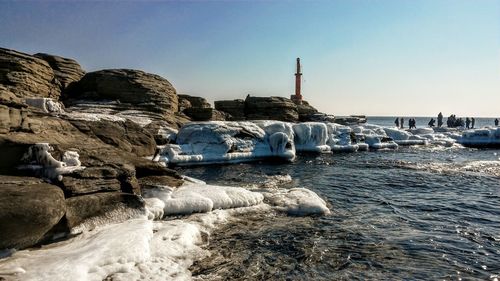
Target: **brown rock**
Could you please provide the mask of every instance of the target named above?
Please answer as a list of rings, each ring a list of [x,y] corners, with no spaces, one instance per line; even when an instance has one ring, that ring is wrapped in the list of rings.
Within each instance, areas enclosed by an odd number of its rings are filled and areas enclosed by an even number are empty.
[[[140,70],[120,69],[111,69],[87,73],[81,80],[73,84],[68,88],[68,92],[65,96],[66,105],[73,106],[78,105],[82,100],[103,102],[110,101],[118,101],[123,110],[136,110],[150,113],[166,119],[173,115],[178,109],[178,99],[174,87],[165,79],[157,75],[146,73]]]
[[[41,53],[34,54],[34,56],[44,60],[48,63],[53,70],[56,78],[60,83],[62,87],[61,91],[65,89],[72,83],[78,81],[83,77],[85,73],[77,61],[71,59],[58,56]]]
[[[28,97],[46,97],[58,99],[60,95],[60,90],[53,71],[47,62],[43,60],[27,54],[8,49],[0,48],[0,83],[18,98],[22,99]]]
[[[192,107],[184,110],[183,113],[184,113],[194,121],[207,121],[212,119],[213,112],[213,108],[204,108]]]
[[[119,174],[115,168],[103,166],[105,167],[90,167],[64,176],[61,183],[63,189],[64,189],[68,196],[73,196],[97,192],[110,191],[121,191],[121,183],[119,180]]]
[[[88,135],[94,136],[106,143],[119,148],[125,151],[134,153],[139,156],[151,156],[155,153],[156,143],[154,137],[152,134],[134,122],[127,120],[124,122],[114,122],[105,120],[93,121],[71,120],[71,123],[81,131]]]
[[[189,106],[185,108],[193,107],[198,108],[211,108],[211,106],[205,98],[187,95],[178,95],[179,103],[189,104]],[[181,110],[179,109],[179,111],[183,111]]]
[[[112,192],[106,193],[98,193],[79,196],[70,198],[66,200],[66,217],[68,228],[74,232],[78,232],[84,229],[90,230],[99,225],[104,223],[119,222],[145,214],[145,204],[142,198],[136,195],[132,194]]]
[[[11,248],[19,249],[31,246],[41,241],[47,232],[60,221],[66,211],[64,196],[63,192],[59,187],[44,183],[40,179],[29,178],[0,176],[0,249]]]
[[[299,115],[297,110],[297,106],[289,99],[281,97],[256,97],[248,96],[245,101],[245,115],[247,120],[274,120],[292,122],[297,122],[299,119]]]
[[[240,99],[235,99],[237,100],[226,100],[216,101],[214,102],[215,108],[216,110],[229,114],[228,120],[234,121],[238,121],[245,120],[245,101]]]

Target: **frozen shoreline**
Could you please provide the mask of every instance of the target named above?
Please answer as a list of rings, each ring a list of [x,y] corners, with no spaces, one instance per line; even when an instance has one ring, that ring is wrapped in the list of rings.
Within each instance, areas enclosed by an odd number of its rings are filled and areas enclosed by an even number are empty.
[[[145,197],[148,214],[116,224],[104,224],[68,240],[43,246],[39,249],[28,249],[16,252],[9,257],[0,260],[0,277],[16,280],[102,280],[110,276],[115,280],[136,280],[140,279],[155,280],[188,280],[192,277],[188,269],[195,260],[205,257],[210,254],[203,248],[209,241],[210,235],[217,235],[217,227],[223,223],[230,222],[231,218],[242,214],[255,213],[286,213],[294,216],[325,215],[330,213],[325,201],[313,192],[305,188],[283,189],[269,183],[259,189],[247,189],[239,187],[218,186],[208,185],[201,181],[186,178],[186,184],[176,189],[167,187],[145,191]],[[179,218],[173,214],[185,214]]]

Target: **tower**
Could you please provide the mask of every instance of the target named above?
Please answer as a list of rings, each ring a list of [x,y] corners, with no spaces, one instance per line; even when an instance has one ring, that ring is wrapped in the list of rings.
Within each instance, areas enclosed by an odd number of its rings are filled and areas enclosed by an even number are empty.
[[[294,103],[299,104],[303,103],[302,102],[301,87],[301,78],[302,74],[301,71],[300,58],[297,58],[296,60],[296,64],[295,83],[295,95],[291,95],[291,99]]]

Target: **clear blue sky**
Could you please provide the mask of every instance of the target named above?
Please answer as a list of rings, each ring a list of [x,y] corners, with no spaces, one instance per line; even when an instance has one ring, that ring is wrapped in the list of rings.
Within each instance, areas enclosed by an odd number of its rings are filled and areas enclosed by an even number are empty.
[[[77,59],[87,71],[109,68],[135,68],[162,75],[170,81],[180,93],[203,96],[210,100],[241,98],[250,93],[257,96],[276,95],[288,97],[293,91],[295,57],[302,57],[304,77],[303,94],[308,101],[322,111],[338,115],[356,114],[432,116],[441,111],[446,114],[485,116],[500,116],[500,1],[466,0],[442,1],[438,0],[420,1],[412,0],[374,1],[197,1],[193,2],[133,1],[71,2],[53,1],[0,1],[0,46],[30,53],[47,52]]]

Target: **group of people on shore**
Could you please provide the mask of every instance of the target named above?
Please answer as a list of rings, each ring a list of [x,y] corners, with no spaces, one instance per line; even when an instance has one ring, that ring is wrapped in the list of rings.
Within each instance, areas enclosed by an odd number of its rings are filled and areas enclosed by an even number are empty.
[[[404,127],[404,118],[400,117],[402,118],[396,118],[395,122],[396,127],[403,129]],[[409,129],[416,129],[416,120],[411,118],[408,121]]]
[[[457,118],[455,114],[451,114],[447,119],[446,125],[450,128],[460,127],[464,127],[467,129],[474,129],[475,125],[475,117],[466,117],[464,122],[464,118]],[[395,119],[394,124],[399,128],[404,129],[404,118],[399,118],[399,117]],[[443,122],[443,116],[441,112],[437,115],[437,127],[442,127],[444,123]],[[408,122],[409,129],[416,129],[416,122],[414,118],[410,118]],[[433,117],[428,123],[428,126],[432,128],[436,126],[436,121]],[[499,126],[499,119],[495,118],[494,122],[495,126]]]

